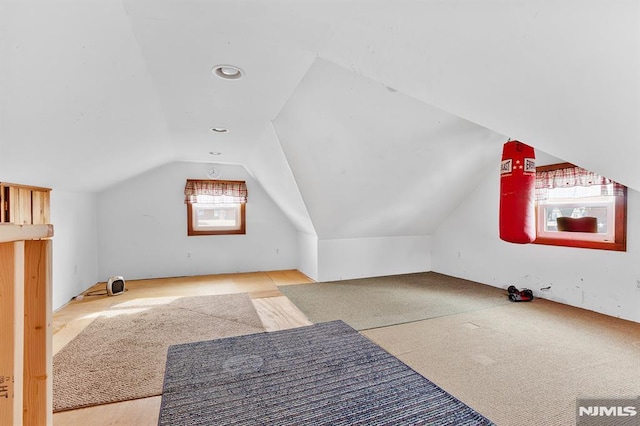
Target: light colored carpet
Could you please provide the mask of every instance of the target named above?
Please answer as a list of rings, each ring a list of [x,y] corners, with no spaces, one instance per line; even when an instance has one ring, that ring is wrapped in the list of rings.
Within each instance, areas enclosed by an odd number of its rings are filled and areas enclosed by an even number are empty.
[[[302,286],[282,286],[278,288],[314,323],[336,320],[342,320],[357,330],[363,330],[456,314],[503,305],[510,303],[505,290],[433,272],[420,273],[329,282],[314,283]]]
[[[166,360],[167,349],[170,345],[246,334],[265,331],[248,294],[232,294],[228,295],[187,297],[163,297],[131,300],[116,304],[104,312],[74,339],[53,357],[53,401],[54,411],[59,411],[151,396],[161,394]]]
[[[365,335],[422,374],[501,426],[542,425],[552,426],[576,424],[576,398],[637,398],[640,394],[640,324],[622,320],[537,298],[533,302],[515,303],[412,323],[365,331]]]

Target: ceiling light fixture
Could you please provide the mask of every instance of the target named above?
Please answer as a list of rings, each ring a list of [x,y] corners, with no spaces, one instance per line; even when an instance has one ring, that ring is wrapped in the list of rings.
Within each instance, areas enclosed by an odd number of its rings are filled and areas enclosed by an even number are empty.
[[[214,155],[219,155],[223,154],[220,152],[217,152],[211,151],[213,152],[209,152],[209,154]]]
[[[217,65],[212,68],[212,72],[219,77],[224,79],[231,80],[239,79],[244,76],[244,72],[239,68],[235,66],[231,65]]]
[[[211,128],[210,130],[215,133],[224,133],[228,132],[228,130],[227,128],[217,127],[213,127],[215,128]]]

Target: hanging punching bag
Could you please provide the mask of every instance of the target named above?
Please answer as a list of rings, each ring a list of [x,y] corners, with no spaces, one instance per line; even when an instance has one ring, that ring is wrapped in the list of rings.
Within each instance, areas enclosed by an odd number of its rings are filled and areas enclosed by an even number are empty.
[[[508,242],[523,244],[530,243],[535,240],[536,235],[535,218],[535,153],[533,148],[519,141],[510,141],[504,144],[501,165],[499,225],[501,239]]]

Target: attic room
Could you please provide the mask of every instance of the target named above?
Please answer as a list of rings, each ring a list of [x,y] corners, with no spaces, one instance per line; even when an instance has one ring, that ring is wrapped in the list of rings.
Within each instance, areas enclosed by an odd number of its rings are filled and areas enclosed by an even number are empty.
[[[636,1],[430,0],[411,2],[303,1],[168,1],[164,0],[10,1],[0,2],[0,106],[0,181],[50,189],[50,220],[54,230],[51,252],[51,310],[57,312],[96,284],[118,275],[129,281],[292,270],[318,283],[432,272],[506,291],[509,285],[533,290],[537,302],[566,306],[614,320],[633,330],[640,321],[640,142],[640,7]],[[499,236],[500,164],[503,145],[514,139],[534,147],[537,166],[570,163],[626,186],[625,250],[608,250],[505,242]],[[185,185],[187,179],[246,181],[246,233],[241,235],[188,236]],[[228,69],[238,69],[238,78],[224,78]],[[640,388],[629,387],[627,396],[640,395]],[[640,360],[637,341],[629,350]]]

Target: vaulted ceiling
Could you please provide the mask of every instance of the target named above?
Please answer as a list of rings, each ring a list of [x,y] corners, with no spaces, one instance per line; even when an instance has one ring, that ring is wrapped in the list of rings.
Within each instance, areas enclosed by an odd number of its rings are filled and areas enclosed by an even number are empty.
[[[478,178],[496,169],[502,144],[509,138],[522,140],[545,153],[588,168],[636,189],[640,189],[637,161],[640,156],[640,20],[637,0],[555,0],[425,0],[421,1],[293,0],[106,0],[6,1],[0,3],[1,53],[0,180],[16,181],[74,191],[97,191],[167,162],[181,160],[245,165],[300,230],[326,238],[430,234],[446,214],[474,189]],[[246,73],[240,80],[223,80],[212,73],[212,66],[234,64]],[[211,127],[227,127],[228,133],[211,133]]]

